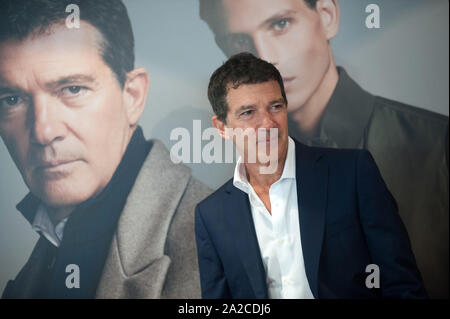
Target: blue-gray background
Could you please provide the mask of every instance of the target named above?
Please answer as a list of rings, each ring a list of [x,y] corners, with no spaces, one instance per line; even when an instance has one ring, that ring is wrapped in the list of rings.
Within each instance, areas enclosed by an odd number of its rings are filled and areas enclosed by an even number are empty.
[[[341,0],[340,32],[332,43],[337,65],[343,65],[352,77],[364,88],[372,93],[447,115],[449,110],[449,4],[447,0]],[[213,36],[204,22],[199,19],[198,0],[125,0],[132,21],[136,43],[136,65],[146,67],[150,75],[151,83],[148,101],[141,122],[147,138],[159,138],[169,147],[176,142],[169,139],[170,131],[176,127],[185,127],[192,130],[192,119],[202,119],[202,128],[210,127],[211,112],[206,93],[209,76],[224,60],[224,56],[215,44]],[[0,142],[0,292],[8,280],[14,278],[27,259],[38,237],[23,217],[16,211],[15,206],[28,192],[4,145]],[[189,164],[195,176],[215,189],[231,177],[233,164]],[[381,29],[366,29],[365,24],[365,8],[371,2],[380,6]]]

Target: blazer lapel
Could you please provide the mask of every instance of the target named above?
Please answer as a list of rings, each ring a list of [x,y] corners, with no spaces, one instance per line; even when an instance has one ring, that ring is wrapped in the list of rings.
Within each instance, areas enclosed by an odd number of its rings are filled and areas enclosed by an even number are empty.
[[[242,261],[256,298],[268,298],[265,270],[263,265],[253,221],[251,214],[248,195],[235,187],[230,182],[227,188],[230,198],[225,200],[225,215],[230,228],[233,232],[235,247],[239,256]]]
[[[160,298],[165,281],[166,276],[171,260],[165,253],[166,239],[172,218],[190,179],[190,169],[182,165],[176,165],[171,162],[169,153],[162,143],[155,140],[151,150],[143,165],[129,196],[118,223],[117,230],[113,240],[96,295],[97,298]]]
[[[308,147],[296,142],[296,172],[300,228],[302,247],[306,272],[310,287],[315,298],[318,298],[318,272],[325,225],[325,216],[327,204],[328,170],[328,165],[325,159],[318,149]]]

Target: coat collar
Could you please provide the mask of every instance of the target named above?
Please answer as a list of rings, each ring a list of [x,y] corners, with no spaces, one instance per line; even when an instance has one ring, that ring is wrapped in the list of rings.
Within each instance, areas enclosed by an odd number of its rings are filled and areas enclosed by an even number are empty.
[[[296,155],[296,176],[298,196],[299,218],[301,238],[306,273],[313,295],[318,299],[318,277],[320,257],[322,247],[325,223],[325,217],[327,201],[328,175],[328,165],[325,157],[320,148],[314,148],[306,146],[294,140]],[[225,210],[229,225],[234,231],[234,237],[238,254],[243,263],[255,294],[256,298],[268,298],[265,272],[258,244],[249,202],[247,194],[234,186],[231,179],[224,189],[234,199],[225,201]]]
[[[119,220],[117,230],[113,240],[97,292],[97,297],[126,297],[141,298],[150,297],[155,298],[160,296],[166,273],[170,263],[170,258],[165,255],[165,246],[170,224],[178,205],[190,179],[190,169],[183,165],[173,164],[167,149],[160,141],[154,140],[152,148],[143,165],[128,197],[124,208]],[[145,272],[145,278],[153,278],[154,282],[136,279]],[[134,288],[130,291],[126,288],[130,286]]]
[[[164,255],[164,247],[169,225],[190,178],[190,169],[183,165],[176,165],[171,162],[169,153],[161,142],[155,141],[152,149],[144,163],[140,173],[130,194],[119,221],[117,232],[118,247],[122,258],[125,274],[131,274],[135,273],[147,265],[153,260]],[[152,238],[153,245],[149,245],[148,235]]]

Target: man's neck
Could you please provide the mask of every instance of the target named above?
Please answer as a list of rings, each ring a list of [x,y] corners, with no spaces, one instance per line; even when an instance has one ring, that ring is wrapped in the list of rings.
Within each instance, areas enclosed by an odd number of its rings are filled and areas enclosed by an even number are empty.
[[[291,118],[297,125],[296,129],[306,138],[310,138],[316,136],[318,132],[318,125],[322,116],[338,82],[339,76],[336,67],[335,62],[330,49],[330,64],[319,86],[310,98],[306,102],[305,104],[290,114]]]
[[[261,174],[262,169],[269,164],[265,165],[258,163],[245,163],[246,172],[247,174],[247,178],[250,184],[257,193],[260,191],[268,191],[271,185],[280,179],[282,175],[287,156],[287,148],[285,154],[279,159],[276,171],[271,174]]]

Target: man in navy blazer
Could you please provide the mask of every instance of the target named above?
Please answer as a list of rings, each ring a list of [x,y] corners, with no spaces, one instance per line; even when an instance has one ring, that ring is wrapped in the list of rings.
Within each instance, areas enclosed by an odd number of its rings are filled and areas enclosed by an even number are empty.
[[[232,138],[241,155],[236,167],[234,177],[215,192],[196,206],[196,235],[202,294],[203,298],[425,298],[427,294],[417,267],[406,230],[398,214],[396,203],[386,186],[370,153],[365,150],[343,150],[309,147],[289,138],[287,126],[287,102],[282,78],[274,66],[247,53],[241,53],[232,57],[212,75],[208,90],[208,96],[216,115],[211,120],[224,138]],[[236,135],[229,135],[230,129],[254,129],[257,147],[251,147],[251,139],[239,140]],[[260,160],[260,155],[269,153],[268,158],[278,160],[276,170],[265,174],[260,170],[270,164]],[[249,160],[250,151],[255,151],[257,159],[253,162]]]

